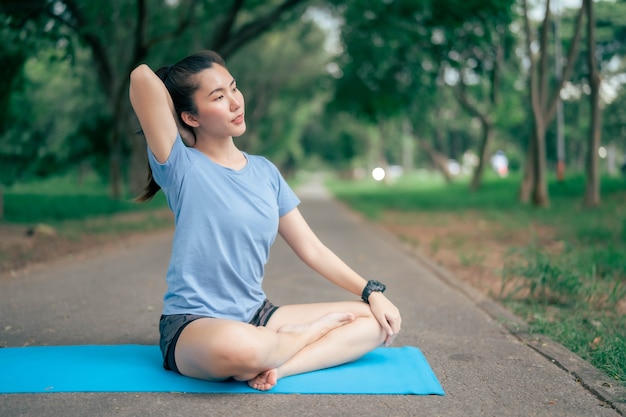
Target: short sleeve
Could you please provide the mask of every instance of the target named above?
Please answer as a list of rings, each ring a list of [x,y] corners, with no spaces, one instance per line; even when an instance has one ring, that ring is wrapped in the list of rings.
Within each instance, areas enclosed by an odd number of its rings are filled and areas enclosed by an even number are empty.
[[[148,158],[152,173],[154,179],[161,188],[169,188],[173,186],[179,185],[182,180],[184,173],[188,170],[192,163],[189,149],[184,144],[179,133],[174,142],[168,159],[163,163],[158,162],[148,146]]]
[[[281,217],[291,211],[299,205],[301,201],[294,192],[280,173],[276,167],[279,180],[278,194],[277,199],[279,211],[279,216]]]

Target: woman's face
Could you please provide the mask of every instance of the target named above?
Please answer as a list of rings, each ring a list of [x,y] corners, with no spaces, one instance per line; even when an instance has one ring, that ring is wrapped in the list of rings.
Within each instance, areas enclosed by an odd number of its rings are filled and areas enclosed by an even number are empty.
[[[238,89],[235,80],[225,67],[215,64],[210,68],[206,69],[196,75],[199,87],[194,94],[194,99],[197,109],[197,113],[191,116],[195,122],[191,125],[202,135],[217,138],[224,138],[241,136],[246,130],[246,125],[244,117],[244,99],[242,94]]]

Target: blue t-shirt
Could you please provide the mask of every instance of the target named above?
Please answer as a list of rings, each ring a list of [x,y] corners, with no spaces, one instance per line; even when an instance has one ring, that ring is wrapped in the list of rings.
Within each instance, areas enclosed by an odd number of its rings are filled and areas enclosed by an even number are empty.
[[[168,160],[162,165],[148,149],[149,161],[155,181],[160,185],[175,216],[175,231],[170,262],[166,277],[167,291],[164,297],[163,314],[195,314],[248,322],[266,298],[262,285],[265,266],[269,257],[270,248],[277,235],[279,217],[293,210],[300,202],[274,165],[264,157],[245,154],[248,163],[239,171],[227,168],[213,162],[197,149],[186,147],[178,134]]]

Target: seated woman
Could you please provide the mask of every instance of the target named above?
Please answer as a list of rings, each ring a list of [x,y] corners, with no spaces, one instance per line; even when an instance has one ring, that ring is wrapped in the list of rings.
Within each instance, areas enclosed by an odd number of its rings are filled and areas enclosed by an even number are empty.
[[[329,367],[355,360],[381,344],[390,345],[400,330],[401,319],[398,309],[383,295],[384,285],[374,280],[367,281],[350,268],[319,240],[297,209],[300,202],[274,165],[265,158],[244,153],[237,148],[233,139],[246,131],[243,96],[220,56],[210,51],[203,51],[155,72],[143,64],[132,71],[130,78],[130,99],[146,139],[149,150],[150,180],[145,194],[138,199],[146,202],[162,189],[175,216],[175,229],[171,258],[166,277],[167,287],[160,324],[161,346],[165,368],[192,377],[210,380],[236,379],[244,381],[257,390],[269,390],[282,377]],[[262,285],[270,248],[278,233],[307,265],[327,279],[364,300],[275,307],[266,297]]]

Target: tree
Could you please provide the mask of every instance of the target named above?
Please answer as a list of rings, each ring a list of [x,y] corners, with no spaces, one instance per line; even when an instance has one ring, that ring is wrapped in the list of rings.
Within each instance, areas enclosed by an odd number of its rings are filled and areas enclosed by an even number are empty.
[[[591,122],[588,137],[588,141],[586,175],[586,187],[585,191],[584,204],[589,207],[593,207],[600,204],[600,180],[598,154],[598,149],[600,144],[601,128],[600,87],[601,82],[597,66],[595,40],[595,26],[596,22],[595,18],[593,0],[583,0],[583,7],[587,16],[587,47],[588,79],[591,90],[590,98],[591,114]]]
[[[537,57],[532,48],[533,40],[532,31],[528,8],[527,0],[522,0],[525,34],[526,53],[530,64],[529,72],[530,98],[532,112],[533,130],[528,147],[524,176],[520,189],[520,200],[527,203],[531,198],[534,205],[542,207],[549,206],[550,202],[547,185],[546,158],[546,133],[548,124],[552,121],[556,113],[557,104],[565,81],[569,79],[578,55],[578,47],[581,35],[583,11],[582,7],[578,13],[575,32],[571,41],[566,63],[560,78],[555,81],[554,87],[550,88],[548,65],[549,51],[548,41],[551,18],[550,0],[547,0],[540,32]]]
[[[595,26],[594,40],[591,44],[594,48],[598,73],[602,82],[599,97],[599,105],[602,110],[602,129],[601,142],[610,150],[613,146],[618,153],[620,145],[621,127],[626,123],[626,119],[615,102],[620,100],[618,93],[622,90],[624,67],[623,58],[626,53],[626,4],[622,2],[599,1],[593,3]],[[563,131],[567,139],[566,146],[568,165],[573,170],[585,172],[588,158],[588,134],[593,113],[591,105],[591,86],[589,82],[588,42],[580,42],[580,56],[588,59],[578,59],[569,80],[562,91],[565,125]],[[565,47],[569,44],[575,29],[578,10],[565,8],[558,14]],[[549,163],[554,157],[554,145],[550,140],[557,134],[552,123],[547,133],[547,156]]]
[[[143,182],[145,167],[145,147],[140,140],[132,140],[134,128],[132,115],[127,98],[128,74],[139,63],[154,58],[165,45],[176,45],[182,38],[199,47],[216,50],[226,57],[285,18],[292,18],[288,13],[305,0],[289,0],[268,2],[233,0],[227,8],[218,0],[183,0],[162,4],[141,0],[114,0],[107,2],[91,2],[84,0],[62,0],[58,1],[35,0],[27,2],[9,1],[1,5],[0,12],[23,23],[37,21],[40,37],[51,26],[69,40],[79,39],[80,46],[89,50],[102,93],[106,99],[104,113],[112,123],[105,135],[110,155],[109,171],[112,196],[118,197],[122,196],[123,167],[127,161],[124,150],[129,146],[132,155],[130,177],[133,182],[132,189],[136,192]],[[212,31],[192,31],[193,28],[211,27]],[[204,33],[210,33],[209,38],[199,38]]]
[[[0,68],[0,100],[0,136],[6,131],[9,119],[8,112],[10,101],[11,91],[19,80],[21,69],[26,59],[25,53],[21,49],[13,47],[15,43],[3,41],[0,45],[0,55],[3,64]],[[11,175],[6,173],[0,168],[0,222],[4,217],[4,200],[3,186],[8,184],[15,178]],[[10,157],[4,150],[0,143],[0,167],[6,167],[7,161]],[[2,29],[2,35],[3,39],[10,40],[10,34],[7,29]]]
[[[441,153],[437,140],[447,135],[446,126],[436,112],[449,111],[450,105],[441,89],[447,75],[455,72],[457,80],[451,84],[459,86],[458,98],[472,116],[478,116],[486,130],[486,138],[490,138],[494,122],[486,109],[481,109],[474,98],[481,97],[475,82],[469,80],[482,77],[486,79],[498,73],[498,55],[505,29],[511,18],[511,0],[470,1],[448,0],[433,2],[417,2],[405,0],[390,2],[369,2],[366,7],[340,9],[344,22],[342,34],[346,55],[342,65],[343,76],[339,81],[336,97],[337,105],[361,115],[374,123],[390,118],[408,118],[419,147],[429,154],[434,165],[439,168],[446,178],[450,178],[447,168],[449,156]],[[480,153],[485,154],[489,140],[483,140]],[[480,167],[475,180],[477,185],[483,168]],[[475,95],[472,100],[469,90]],[[497,76],[494,85],[498,85]]]
[[[508,27],[511,19],[510,15],[503,13],[499,20],[467,22],[453,31],[447,38],[451,38],[447,46],[446,61],[456,73],[455,79],[450,83],[455,90],[455,95],[460,104],[470,115],[478,120],[482,131],[477,150],[478,162],[474,170],[470,184],[470,189],[477,190],[480,186],[484,168],[488,161],[489,151],[498,121],[496,109],[501,100],[502,75],[507,57],[510,53],[512,41]]]

